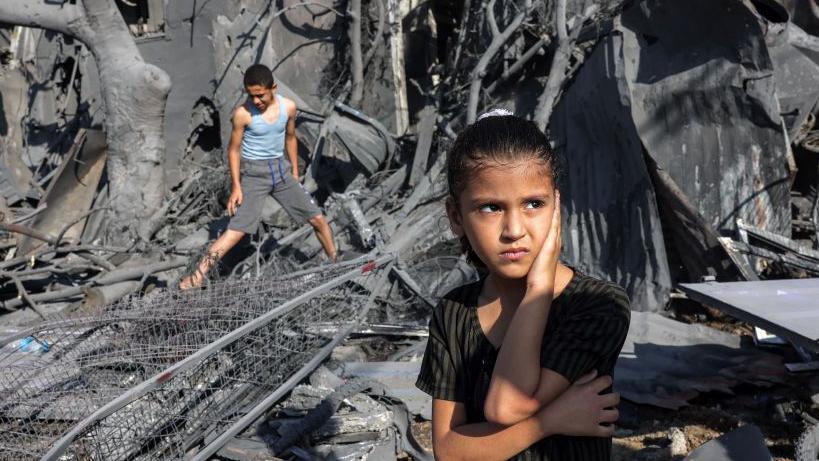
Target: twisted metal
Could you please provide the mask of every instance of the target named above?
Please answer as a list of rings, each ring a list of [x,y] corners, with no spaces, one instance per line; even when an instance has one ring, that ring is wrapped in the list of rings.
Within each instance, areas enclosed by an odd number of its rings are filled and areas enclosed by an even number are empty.
[[[129,298],[103,309],[97,315],[50,320],[4,341],[0,354],[0,460],[41,459],[144,460],[181,459],[203,445],[207,445],[290,378],[339,335],[346,332],[363,317],[371,301],[365,282],[390,258],[384,257],[363,267],[340,264],[262,280],[217,282],[197,292],[162,292],[141,298]],[[44,347],[45,352],[24,352],[20,338],[26,336]],[[315,324],[336,325],[336,331],[316,331]]]

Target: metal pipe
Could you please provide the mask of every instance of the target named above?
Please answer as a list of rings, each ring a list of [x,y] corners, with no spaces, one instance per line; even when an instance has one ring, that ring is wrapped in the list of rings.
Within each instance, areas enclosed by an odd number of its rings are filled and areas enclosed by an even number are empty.
[[[80,422],[60,438],[41,459],[41,461],[56,461],[61,457],[77,437],[98,421],[110,415],[151,391],[160,387],[167,381],[173,378],[176,374],[192,367],[209,355],[231,344],[236,340],[261,328],[276,318],[287,313],[307,301],[361,275],[365,274],[394,259],[393,254],[385,254],[377,259],[327,282],[288,301],[225,335],[178,362],[130,389],[97,410]]]

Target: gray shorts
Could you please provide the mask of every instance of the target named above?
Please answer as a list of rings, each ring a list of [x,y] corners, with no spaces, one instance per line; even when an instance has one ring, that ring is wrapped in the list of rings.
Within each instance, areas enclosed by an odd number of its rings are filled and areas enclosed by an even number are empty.
[[[293,176],[291,166],[288,160],[283,157],[270,160],[253,160],[242,158],[240,162],[240,177],[243,199],[235,214],[231,219],[227,228],[251,234],[257,231],[261,216],[263,202],[266,195],[270,194],[296,222],[306,222],[322,213],[311,196]]]

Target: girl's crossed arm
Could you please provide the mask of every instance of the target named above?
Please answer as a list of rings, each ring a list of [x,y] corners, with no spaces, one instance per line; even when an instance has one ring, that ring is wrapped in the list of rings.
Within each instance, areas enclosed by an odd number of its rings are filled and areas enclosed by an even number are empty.
[[[512,457],[545,437],[556,434],[575,436],[611,437],[614,427],[599,424],[616,421],[619,415],[617,409],[606,409],[619,404],[619,396],[612,394],[598,395],[610,382],[602,378],[593,379],[595,375],[590,373],[580,379],[552,402],[532,415],[513,425],[505,426],[490,422],[468,423],[463,403],[437,399],[433,400],[432,420],[434,453],[437,460],[504,460]]]

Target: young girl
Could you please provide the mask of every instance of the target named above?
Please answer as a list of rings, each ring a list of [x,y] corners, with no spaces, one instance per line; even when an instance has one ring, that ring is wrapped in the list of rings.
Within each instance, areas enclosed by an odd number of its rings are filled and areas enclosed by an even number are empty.
[[[429,340],[416,386],[433,396],[432,432],[435,457],[440,460],[609,460],[611,452],[611,437],[620,396],[610,392],[613,368],[627,333],[630,315],[628,298],[620,287],[588,276],[558,262],[561,240],[560,197],[555,185],[558,162],[544,134],[533,123],[501,110],[484,115],[457,137],[446,162],[450,195],[446,207],[453,232],[460,237],[472,261],[484,272],[479,282],[456,289],[443,298],[431,317]]]

